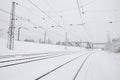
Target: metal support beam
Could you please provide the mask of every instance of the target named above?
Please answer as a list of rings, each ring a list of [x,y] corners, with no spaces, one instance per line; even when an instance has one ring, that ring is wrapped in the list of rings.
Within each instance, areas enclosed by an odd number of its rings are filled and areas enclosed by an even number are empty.
[[[20,33],[21,27],[19,27],[18,30],[18,37],[17,39],[19,42],[20,38]]]
[[[67,51],[67,31],[65,34],[65,48]]]
[[[44,43],[46,43],[46,32],[45,30],[44,37]]]
[[[14,36],[15,22],[15,2],[12,2],[12,8],[10,18],[10,24],[8,34],[8,39],[7,48],[11,50],[15,49],[14,48]]]

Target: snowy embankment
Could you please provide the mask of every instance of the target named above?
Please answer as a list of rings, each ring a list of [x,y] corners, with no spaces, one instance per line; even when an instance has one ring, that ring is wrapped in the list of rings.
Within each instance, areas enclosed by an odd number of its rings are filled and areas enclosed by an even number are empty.
[[[55,45],[47,44],[37,43],[29,42],[19,41],[15,41],[14,46],[14,50],[13,51],[8,49],[7,48],[7,39],[0,39],[0,55],[11,54],[19,54],[23,53],[21,54],[26,53],[26,54],[29,53],[27,54],[32,53],[38,53],[49,52],[62,51],[74,51],[79,50],[84,51],[85,49],[77,47],[68,47],[67,50],[65,50],[65,46]]]
[[[120,59],[120,55],[116,54],[109,54],[103,51],[91,51],[87,52],[87,51],[85,52],[79,52],[75,54],[69,55],[53,58],[37,61],[29,63],[17,65],[3,68],[0,68],[0,79],[3,80],[34,80],[39,77],[47,73],[57,67],[67,62],[72,59],[81,55],[81,54],[88,53],[88,54],[90,53],[92,54],[88,59],[80,71],[76,79],[77,80],[120,80],[120,75],[119,77],[120,71],[120,62],[119,64]],[[73,80],[74,77],[81,65],[84,60],[87,56],[88,55],[85,55],[81,57],[58,69],[57,69],[48,75],[47,75],[40,79],[41,80]]]
[[[83,62],[89,54],[91,54],[81,69],[77,76],[75,80],[120,80],[120,59],[120,55],[118,54],[109,53],[104,51],[98,50],[88,50],[75,47],[69,47],[66,53],[64,52],[59,53],[57,52],[57,55],[66,54],[68,54],[67,55],[51,58],[46,59],[48,58],[45,57],[50,57],[55,55],[53,54],[42,54],[38,55],[24,56],[20,56],[5,58],[1,58],[0,63],[0,80],[34,80],[47,73],[49,74],[40,79],[41,80],[74,80],[72,79],[76,76],[75,75],[79,69]],[[0,39],[0,53],[1,55],[10,54],[21,54],[37,53],[48,52],[62,51],[66,51],[64,46],[53,45],[43,44],[33,43],[27,42],[15,41],[15,47],[14,51],[11,51],[6,48],[7,42],[6,44],[6,40],[2,39]],[[70,61],[71,61],[71,62],[65,65],[60,67],[60,65],[62,65]],[[81,56],[82,57],[76,58],[78,59],[72,60],[75,58],[79,56]],[[53,72],[49,73],[50,70],[54,71]],[[57,68],[58,67],[58,69],[54,70],[53,69]],[[84,56],[83,56],[80,55],[85,54]],[[32,60],[31,58],[32,56]]]

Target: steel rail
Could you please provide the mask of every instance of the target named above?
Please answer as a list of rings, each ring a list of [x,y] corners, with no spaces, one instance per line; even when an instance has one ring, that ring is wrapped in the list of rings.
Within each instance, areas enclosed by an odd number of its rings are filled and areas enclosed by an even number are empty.
[[[53,53],[60,53],[67,52],[71,52],[69,51],[57,51],[53,52],[49,52],[41,53],[36,53],[24,54],[20,54],[10,55],[6,55],[0,56],[0,59],[7,58],[11,58],[19,56],[29,56],[40,55]],[[77,51],[71,51],[74,52],[79,52]]]
[[[35,80],[39,80],[44,77],[58,69],[62,67],[75,60],[87,54],[86,52],[85,54],[83,54],[74,58],[63,64],[53,69],[46,73],[35,79]]]
[[[39,59],[35,59],[27,61],[20,62],[8,64],[0,66],[0,68],[9,67],[9,66],[13,66],[21,64],[30,63],[28,62],[33,62],[37,61],[42,60],[53,58],[59,57],[67,55],[71,55],[69,54],[63,54],[59,55],[51,56],[40,58],[41,59],[37,58]],[[72,52],[71,54],[73,54]],[[12,61],[14,61],[13,59]],[[8,60],[8,62],[9,62],[9,61]]]
[[[87,60],[90,56],[92,54],[89,54],[84,60],[81,65],[74,77],[73,80],[76,80],[77,77],[82,68]]]

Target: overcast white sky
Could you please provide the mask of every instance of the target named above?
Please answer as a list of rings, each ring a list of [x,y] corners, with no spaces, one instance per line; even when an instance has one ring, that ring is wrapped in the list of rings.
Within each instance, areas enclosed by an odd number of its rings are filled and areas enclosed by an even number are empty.
[[[11,11],[11,7],[12,1],[19,3],[19,5],[16,5],[16,15],[17,15],[26,19],[30,19],[30,21],[35,23],[36,24],[41,26],[46,29],[47,29],[47,38],[51,38],[50,39],[59,41],[60,40],[64,40],[65,31],[66,32],[68,32],[68,36],[70,41],[81,41],[79,40],[85,41],[102,42],[106,42],[107,40],[107,33],[109,30],[111,38],[113,38],[120,37],[120,13],[120,0],[79,0],[80,4],[83,5],[83,9],[82,9],[84,12],[83,19],[85,24],[84,27],[77,24],[81,24],[81,19],[79,13],[77,4],[76,0],[30,0],[35,4],[54,20],[61,25],[62,25],[62,28],[56,27],[52,28],[51,26],[58,26],[58,25],[42,13],[29,2],[29,0],[1,0],[0,3],[0,9],[3,9],[10,12]],[[36,29],[38,30],[33,30],[33,26],[34,27],[37,25],[33,25],[28,22],[18,19],[16,22],[16,27],[15,31],[17,35],[17,28],[21,26],[22,27],[26,27],[30,29],[22,29],[21,32],[21,37],[23,36],[27,38],[33,38],[37,40],[39,39],[43,39],[44,31],[46,30]],[[9,25],[10,15],[7,14],[1,11],[0,12],[0,35],[2,36],[8,36],[4,34],[7,32]],[[72,26],[69,25],[72,24]],[[16,35],[15,35],[16,37],[18,36]],[[113,23],[108,23],[111,22]]]

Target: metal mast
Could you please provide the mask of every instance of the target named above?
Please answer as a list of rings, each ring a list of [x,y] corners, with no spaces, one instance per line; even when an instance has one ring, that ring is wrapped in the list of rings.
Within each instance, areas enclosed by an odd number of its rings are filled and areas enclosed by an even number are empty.
[[[67,31],[65,34],[65,49],[67,50],[68,39],[67,36]]]
[[[12,7],[10,17],[10,24],[8,33],[8,37],[7,48],[11,50],[15,49],[14,48],[14,36],[15,22],[15,2],[12,2]]]
[[[44,45],[46,42],[46,32],[45,30],[44,37]]]

